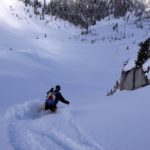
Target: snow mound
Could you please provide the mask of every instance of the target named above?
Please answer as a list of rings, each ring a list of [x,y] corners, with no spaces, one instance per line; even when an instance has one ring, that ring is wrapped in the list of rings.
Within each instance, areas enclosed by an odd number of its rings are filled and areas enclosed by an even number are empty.
[[[41,107],[42,105],[40,101],[31,101],[33,102],[28,102],[9,108],[7,112],[5,117],[6,117],[8,125],[8,133],[9,139],[11,144],[14,149],[25,150],[47,150],[52,149],[63,150],[61,149],[70,150],[102,150],[103,148],[92,139],[84,133],[84,131],[78,126],[77,122],[73,119],[72,115],[69,110],[65,110],[62,108],[59,109],[57,113],[51,113],[48,111],[41,111]]]
[[[125,62],[124,66],[123,71],[128,71],[134,68],[135,66],[135,59],[129,59],[131,60],[127,60],[127,62]]]

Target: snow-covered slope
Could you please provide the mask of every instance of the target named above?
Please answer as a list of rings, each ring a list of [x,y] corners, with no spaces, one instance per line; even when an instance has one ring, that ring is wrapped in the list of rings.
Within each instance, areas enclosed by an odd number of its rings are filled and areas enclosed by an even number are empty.
[[[150,120],[147,118],[150,112],[148,108],[149,104],[148,98],[149,94],[149,87],[130,93],[119,93],[115,96],[111,97],[105,97],[106,93],[113,85],[115,81],[119,79],[121,70],[124,62],[128,59],[135,57],[138,49],[138,42],[144,40],[149,36],[148,23],[145,24],[145,28],[141,29],[137,29],[131,20],[124,26],[124,21],[120,19],[109,21],[104,20],[92,28],[92,34],[81,36],[79,29],[68,23],[61,20],[56,20],[52,17],[47,17],[42,21],[32,13],[33,9],[30,7],[25,7],[22,2],[15,0],[1,0],[0,5],[0,61],[0,112],[1,116],[0,125],[0,149],[11,150],[34,150],[38,149],[43,150],[54,149],[83,150],[99,150],[103,149],[108,150],[135,150],[149,150],[149,130]],[[54,114],[39,111],[44,101],[47,90],[59,83],[62,87],[62,92],[65,98],[71,102],[69,106],[59,103],[58,108],[58,112]],[[119,23],[119,31],[113,31],[112,28],[115,23]],[[93,39],[94,44],[90,43]]]
[[[10,141],[11,144],[14,149],[34,149],[32,150],[38,149],[42,150],[51,148],[52,149],[70,149],[74,150],[79,149],[88,149],[86,150],[95,149],[101,149],[101,146],[95,142],[82,131],[78,125],[74,120],[72,115],[67,109],[63,108],[55,114],[51,114],[48,112],[39,112],[41,105],[40,103],[35,101],[35,102],[26,103],[9,109],[6,115],[6,116],[8,120],[8,126]],[[57,115],[57,120],[56,118]]]

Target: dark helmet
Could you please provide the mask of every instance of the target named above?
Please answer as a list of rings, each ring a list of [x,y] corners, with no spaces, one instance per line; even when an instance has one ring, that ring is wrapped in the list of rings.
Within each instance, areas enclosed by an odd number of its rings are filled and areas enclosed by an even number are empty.
[[[56,85],[55,90],[60,91],[61,89],[60,85]]]

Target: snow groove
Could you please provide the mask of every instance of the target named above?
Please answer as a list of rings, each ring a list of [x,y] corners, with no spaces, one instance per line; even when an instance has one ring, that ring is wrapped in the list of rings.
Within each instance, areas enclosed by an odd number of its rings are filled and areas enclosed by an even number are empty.
[[[61,108],[61,112],[55,113],[56,114],[51,114],[50,115],[48,111],[43,112],[39,112],[39,111],[41,104],[37,101],[32,101],[34,102],[29,102],[21,105],[15,106],[7,110],[6,117],[8,124],[8,129],[9,139],[12,146],[14,150],[51,150],[49,149],[56,150],[103,150],[103,148],[89,137],[85,134],[78,124],[72,119],[73,117],[71,113],[67,110],[63,110],[63,108]]]
[[[82,142],[81,144],[80,141],[78,141],[69,137],[70,136],[67,136],[64,134],[55,130],[53,130],[47,133],[42,133],[37,131],[33,131],[35,132],[50,139],[50,140],[54,142],[62,148],[62,149],[67,150],[79,150],[77,149],[82,150],[90,150],[91,148],[86,145],[85,146]]]
[[[89,137],[89,136],[85,134],[83,130],[79,127],[77,123],[75,123],[75,122],[72,118],[70,122],[71,127],[75,130],[78,135],[78,137],[82,143],[83,143],[89,146],[90,148],[91,146],[91,149],[99,150],[103,150],[103,148]]]
[[[11,144],[14,149],[15,150],[28,150],[26,149],[31,150],[45,150],[47,149],[43,148],[41,144],[36,139],[31,132],[28,132],[30,131],[25,128],[27,127],[22,127],[22,124],[21,127],[18,123],[17,125],[17,122],[12,123],[14,124],[10,124],[9,129],[9,139]]]

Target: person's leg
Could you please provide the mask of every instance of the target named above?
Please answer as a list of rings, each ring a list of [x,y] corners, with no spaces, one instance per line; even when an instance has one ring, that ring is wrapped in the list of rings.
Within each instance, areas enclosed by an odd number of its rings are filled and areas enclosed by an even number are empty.
[[[45,110],[46,110],[50,109],[48,107],[48,105],[45,101]]]
[[[49,109],[53,112],[56,112],[56,109],[58,109],[54,106]]]
[[[53,101],[51,100],[46,100],[45,106],[45,110],[50,109],[52,106],[53,108]]]
[[[57,106],[56,106],[58,102],[59,101],[55,99],[53,102],[53,106],[51,107],[51,111],[55,112],[57,110]]]

